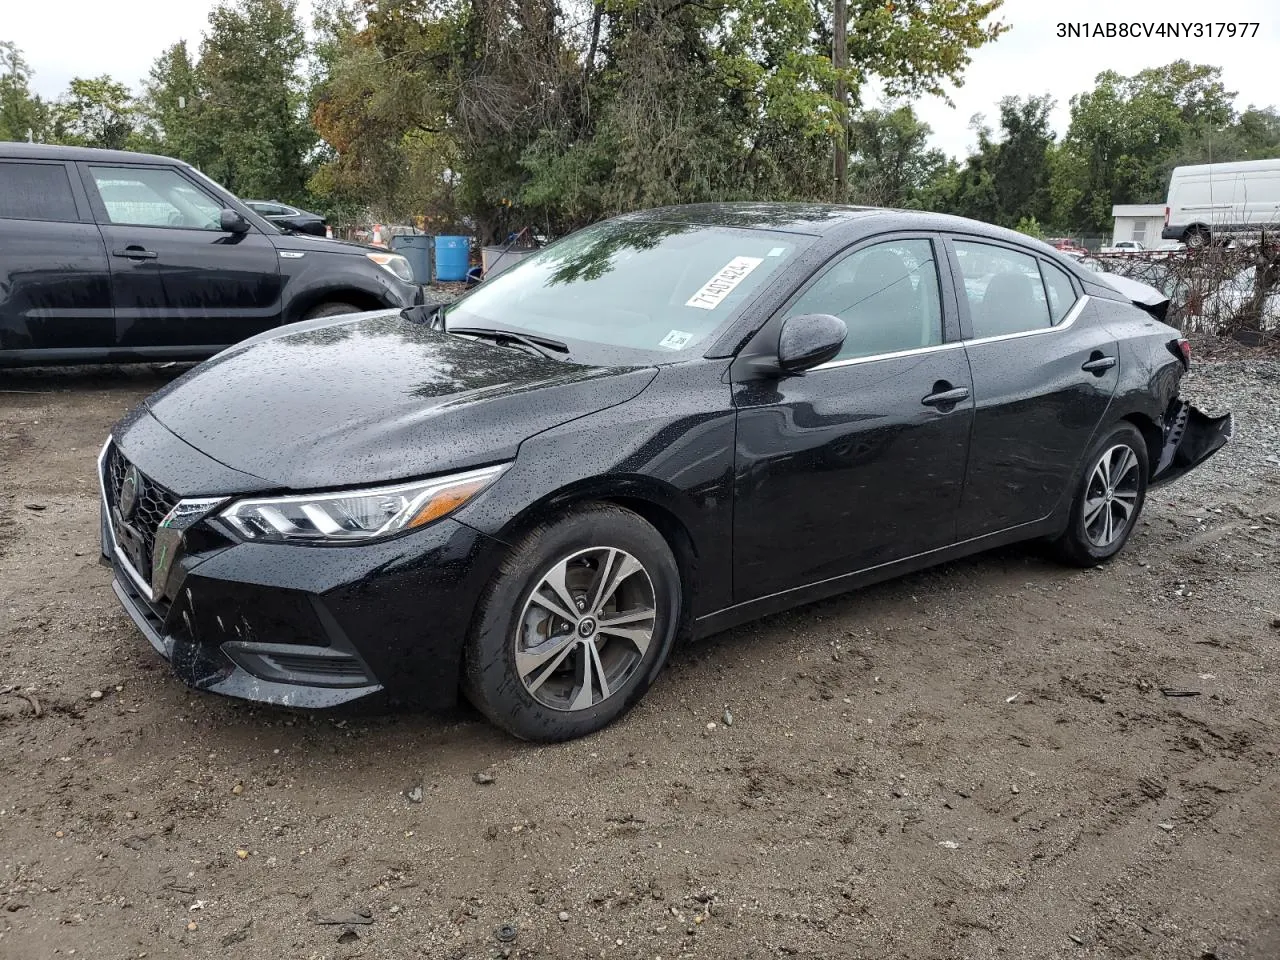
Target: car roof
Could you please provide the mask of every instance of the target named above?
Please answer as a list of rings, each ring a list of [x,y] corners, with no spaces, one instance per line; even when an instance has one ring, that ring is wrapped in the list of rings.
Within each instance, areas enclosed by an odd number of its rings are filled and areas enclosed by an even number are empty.
[[[11,159],[34,159],[91,162],[125,162],[135,164],[177,164],[186,166],[185,162],[169,157],[133,152],[80,147],[16,142],[0,142],[0,157]]]
[[[948,232],[1013,243],[1029,248],[1058,262],[1070,261],[1049,244],[1013,230],[962,217],[925,211],[819,203],[789,202],[752,202],[748,201],[668,206],[621,215],[618,219],[633,222],[671,222],[768,230],[837,237],[852,242],[862,236],[899,230],[912,231]]]

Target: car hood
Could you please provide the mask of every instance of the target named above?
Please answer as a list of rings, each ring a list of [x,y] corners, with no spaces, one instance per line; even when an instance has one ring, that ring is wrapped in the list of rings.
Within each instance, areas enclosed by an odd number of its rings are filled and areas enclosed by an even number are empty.
[[[449,335],[391,313],[374,313],[333,321],[297,324],[229,349],[185,374],[146,401],[153,416],[178,438],[225,466],[261,479],[271,486],[299,490],[372,484],[449,472],[513,459],[522,440],[565,422],[633,399],[654,379],[656,368],[616,368],[583,366],[547,359],[524,351]]]
[[[384,248],[342,240],[297,233],[284,233],[270,237],[276,249],[301,252],[318,252],[363,255],[370,253],[385,253],[392,252]]]

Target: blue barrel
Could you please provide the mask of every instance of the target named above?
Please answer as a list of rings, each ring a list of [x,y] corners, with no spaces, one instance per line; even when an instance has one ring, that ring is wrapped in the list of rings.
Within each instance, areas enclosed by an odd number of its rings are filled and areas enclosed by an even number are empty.
[[[435,280],[440,281],[466,281],[470,255],[470,238],[465,236],[437,236],[435,240]]]
[[[391,238],[390,248],[406,257],[411,266],[416,284],[427,284],[431,282],[431,271],[432,237],[425,235],[398,235]]]

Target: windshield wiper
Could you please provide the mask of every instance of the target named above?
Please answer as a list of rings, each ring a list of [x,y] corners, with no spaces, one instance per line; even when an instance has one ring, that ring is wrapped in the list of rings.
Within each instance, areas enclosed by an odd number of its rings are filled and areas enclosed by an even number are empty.
[[[528,348],[542,356],[551,359],[567,359],[570,349],[565,343],[551,338],[498,328],[464,327],[446,327],[447,333],[493,340],[500,344],[518,344]]]

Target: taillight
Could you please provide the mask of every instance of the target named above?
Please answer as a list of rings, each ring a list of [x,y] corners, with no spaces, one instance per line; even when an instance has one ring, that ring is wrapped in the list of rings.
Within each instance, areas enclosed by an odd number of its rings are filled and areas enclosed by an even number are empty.
[[[1167,345],[1170,351],[1183,362],[1185,368],[1189,370],[1191,358],[1191,343],[1185,338],[1180,338],[1175,340],[1169,341]]]
[[[1170,218],[1170,208],[1166,205],[1164,215],[1164,223],[1165,227],[1168,227]]]

